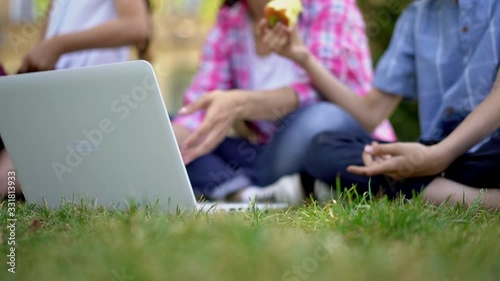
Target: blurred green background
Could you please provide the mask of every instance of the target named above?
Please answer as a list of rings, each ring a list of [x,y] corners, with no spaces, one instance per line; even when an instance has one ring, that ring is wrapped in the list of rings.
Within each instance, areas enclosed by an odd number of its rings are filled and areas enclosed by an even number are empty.
[[[150,0],[153,2],[155,31],[153,44],[154,62],[153,62],[169,111],[176,111],[180,106],[183,94],[196,70],[200,49],[204,38],[214,21],[216,13],[222,0]],[[357,0],[358,4],[364,15],[366,23],[374,64],[377,62],[389,43],[396,20],[401,12],[411,0]],[[400,140],[407,141],[413,141],[417,139],[420,132],[417,119],[417,105],[413,102],[404,102],[397,110],[391,119]],[[21,58],[19,54],[13,58],[3,45],[4,62],[8,69],[14,70]],[[48,0],[35,0],[35,14],[41,15],[45,11]],[[0,44],[0,55],[3,48]],[[1,0],[5,1],[18,1],[16,0]]]

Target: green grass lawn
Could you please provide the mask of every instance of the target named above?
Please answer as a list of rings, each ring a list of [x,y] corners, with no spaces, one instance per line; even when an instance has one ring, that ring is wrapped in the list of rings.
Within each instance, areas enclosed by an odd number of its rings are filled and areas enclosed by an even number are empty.
[[[56,210],[32,206],[19,206],[16,211],[16,274],[7,272],[8,230],[2,226],[0,244],[0,280],[114,280],[118,281],[151,280],[356,280],[500,280],[500,213],[473,206],[468,209],[452,206],[433,207],[419,200],[390,202],[383,199],[373,202],[363,200],[353,203],[347,200],[322,206],[313,204],[288,210],[263,212],[255,210],[242,213],[192,214],[166,215],[153,208],[133,208],[127,211],[110,211],[82,206],[67,205]],[[3,226],[7,220],[6,206],[2,206],[0,218]]]

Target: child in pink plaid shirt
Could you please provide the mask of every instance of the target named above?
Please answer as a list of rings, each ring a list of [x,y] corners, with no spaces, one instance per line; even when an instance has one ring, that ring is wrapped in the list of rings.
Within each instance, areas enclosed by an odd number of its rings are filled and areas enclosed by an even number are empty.
[[[302,148],[316,132],[326,129],[332,130],[350,124],[343,121],[344,112],[336,105],[322,101],[321,93],[316,92],[305,72],[291,62],[276,61],[276,68],[286,69],[281,73],[269,73],[277,77],[262,80],[284,80],[287,84],[268,88],[258,87],[270,81],[255,81],[263,66],[256,64],[268,60],[272,52],[264,47],[258,36],[258,25],[262,18],[264,7],[268,0],[236,1],[227,1],[220,11],[217,22],[206,40],[199,69],[184,98],[185,106],[174,121],[174,128],[194,189],[210,198],[221,199],[252,186],[266,186],[286,175],[300,172],[303,155]],[[354,0],[303,0],[304,10],[299,19],[298,28],[310,51],[340,80],[359,95],[365,95],[370,89],[372,77],[372,65],[363,20]],[[230,139],[225,137],[236,121],[244,121],[257,137],[257,143],[251,143],[243,139]],[[385,121],[373,133],[376,138],[389,141],[396,139],[390,123]],[[289,62],[289,69],[282,66]]]

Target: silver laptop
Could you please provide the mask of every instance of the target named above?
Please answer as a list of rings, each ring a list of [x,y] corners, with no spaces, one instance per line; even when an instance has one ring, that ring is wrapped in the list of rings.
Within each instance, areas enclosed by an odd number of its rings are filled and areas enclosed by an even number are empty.
[[[27,201],[58,208],[65,200],[78,203],[82,200],[101,206],[122,208],[132,204],[152,204],[167,212],[223,209],[238,210],[252,207],[263,208],[284,208],[287,204],[262,204],[251,206],[247,204],[216,204],[208,202],[197,204],[172,130],[167,111],[153,69],[149,63],[141,61],[76,69],[36,73],[0,78],[0,134],[11,157]]]

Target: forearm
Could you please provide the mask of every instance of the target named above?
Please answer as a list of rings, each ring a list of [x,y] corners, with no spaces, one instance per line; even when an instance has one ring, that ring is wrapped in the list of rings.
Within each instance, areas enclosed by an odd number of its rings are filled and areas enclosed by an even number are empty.
[[[491,93],[448,137],[436,146],[437,151],[438,151],[451,162],[468,151],[472,147],[490,135],[500,127],[500,110],[497,109],[500,104],[500,89],[498,88],[499,78],[497,77],[496,85]]]
[[[378,106],[377,100],[373,100],[368,97],[364,98],[358,95],[333,76],[312,54],[308,53],[298,62],[305,70],[308,74],[312,83],[319,92],[328,100],[338,105],[347,111],[368,131],[372,131],[386,118],[389,113],[386,108]]]
[[[297,95],[291,87],[285,87],[274,90],[258,91],[242,91],[241,108],[239,119],[248,120],[267,120],[276,121],[286,116],[295,110],[299,105],[299,100]]]
[[[101,48],[109,48],[127,45],[138,44],[147,40],[149,33],[149,28],[146,21],[140,17],[132,19],[124,18],[119,18],[106,23],[91,29],[75,33],[62,35],[52,39],[56,40],[62,54],[88,49]]]

